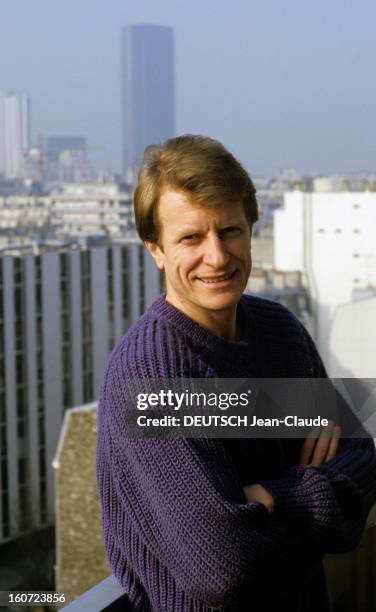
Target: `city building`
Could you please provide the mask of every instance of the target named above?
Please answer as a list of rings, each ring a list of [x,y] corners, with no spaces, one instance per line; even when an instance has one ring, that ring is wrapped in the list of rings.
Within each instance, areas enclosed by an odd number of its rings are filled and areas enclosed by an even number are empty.
[[[81,236],[85,237],[89,233],[97,235],[117,237],[128,235],[134,226],[131,188],[121,187],[116,183],[86,183],[84,184],[63,184],[56,188],[51,190],[48,195],[16,195],[0,196],[0,245],[23,242],[27,242],[38,237],[64,239]]]
[[[171,27],[156,25],[135,25],[125,27],[122,32],[121,61],[122,78],[123,154],[123,172],[129,182],[133,181],[144,150],[147,145],[161,142],[175,135],[175,87],[174,64],[174,33]]]
[[[137,319],[161,291],[161,276],[148,252],[137,238],[112,241],[88,237],[86,242],[23,245],[0,251],[0,499],[0,544],[54,523],[54,495],[52,462],[56,452],[60,428],[65,409],[97,400],[106,361],[111,350],[132,322]]]
[[[333,366],[342,356],[333,353],[335,346],[340,347],[337,331],[334,339],[330,342],[333,324],[338,308],[356,301],[366,299],[374,295],[376,284],[376,249],[374,231],[376,224],[376,193],[372,191],[354,192],[292,192],[284,194],[284,208],[275,212],[274,227],[274,260],[276,269],[284,271],[300,271],[309,293],[314,326],[313,333],[324,362],[330,374],[337,369]],[[371,300],[362,311],[362,316],[366,317],[363,323],[370,328],[374,325],[376,315],[375,300]],[[352,335],[352,343],[356,342],[358,352],[362,351],[363,334],[359,334],[356,341]],[[347,369],[349,376],[356,376],[349,363]],[[373,363],[376,363],[376,348],[373,353]],[[343,310],[341,321],[345,315]],[[376,372],[376,364],[372,370]]]
[[[312,331],[312,321],[309,295],[307,289],[303,284],[302,279],[302,274],[298,271],[294,271],[286,272],[264,267],[263,268],[254,266],[246,288],[246,292],[255,295],[268,299],[279,302],[291,310],[301,321],[310,332]]]
[[[45,158],[45,166],[44,170],[45,176],[45,181],[49,182],[64,183],[79,183],[92,180],[92,172],[89,166],[87,155],[87,146],[86,139],[82,137],[68,137],[56,136],[54,137],[48,137],[45,142],[44,152]]]
[[[312,192],[351,192],[376,191],[376,175],[372,173],[364,173],[341,175],[336,175],[320,176],[309,174],[303,174],[293,170],[282,170],[276,176],[264,177],[252,177],[257,190],[257,198],[260,208],[260,218],[253,231],[253,236],[259,236],[263,238],[272,238],[274,229],[274,213],[283,207],[284,194],[291,191]]]
[[[376,191],[376,178],[374,174],[368,173],[361,173],[359,174],[338,175],[324,176],[316,176],[312,181],[312,191],[319,192],[346,192],[350,191],[354,192],[365,191]]]
[[[253,233],[253,237],[267,238],[271,239],[273,236],[274,212],[283,206],[283,197],[285,192],[298,190],[303,191],[310,190],[312,182],[310,177],[297,172],[293,170],[282,170],[276,176],[270,177],[254,177],[253,181],[257,190],[257,199],[259,206],[259,220],[254,228]]]
[[[372,294],[371,291],[368,296],[358,300],[338,306],[334,314],[329,340],[329,366],[332,376],[340,378],[352,378],[371,379],[375,378],[376,327],[374,323],[376,312],[376,286]]]
[[[28,96],[21,94],[9,93],[5,94],[0,92],[0,175],[3,175],[5,179],[18,179],[23,177],[24,155],[29,147],[30,141],[30,105]]]

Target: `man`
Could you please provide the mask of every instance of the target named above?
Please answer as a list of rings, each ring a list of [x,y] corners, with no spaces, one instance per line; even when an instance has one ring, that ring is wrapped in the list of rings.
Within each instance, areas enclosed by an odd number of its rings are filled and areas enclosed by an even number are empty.
[[[301,612],[329,610],[329,604],[321,561],[324,554],[352,550],[359,541],[369,511],[376,498],[376,456],[373,442],[369,439],[338,441],[339,430],[333,426],[304,442],[292,440],[149,439],[129,436],[126,425],[129,406],[148,378],[308,378],[327,376],[310,336],[289,310],[271,301],[242,295],[251,271],[250,243],[252,226],[258,216],[254,185],[242,166],[219,142],[199,136],[184,136],[147,148],[134,199],[137,230],[166,279],[166,291],[125,335],[111,355],[102,386],[98,418],[97,474],[102,508],[105,545],[110,566],[127,593],[131,610],[152,612],[279,610]]]

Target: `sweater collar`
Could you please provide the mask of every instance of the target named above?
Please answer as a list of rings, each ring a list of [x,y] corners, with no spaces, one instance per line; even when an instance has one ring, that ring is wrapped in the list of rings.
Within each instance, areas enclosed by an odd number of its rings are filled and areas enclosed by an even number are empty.
[[[257,346],[258,338],[257,329],[251,307],[250,308],[249,299],[243,295],[240,300],[237,307],[237,320],[241,329],[241,341],[228,341],[214,334],[189,317],[170,303],[165,300],[166,294],[161,294],[152,305],[150,311],[156,318],[164,320],[184,334],[195,344],[200,344],[204,349],[220,354],[221,358],[231,362],[241,363],[249,360],[251,354],[255,352]]]

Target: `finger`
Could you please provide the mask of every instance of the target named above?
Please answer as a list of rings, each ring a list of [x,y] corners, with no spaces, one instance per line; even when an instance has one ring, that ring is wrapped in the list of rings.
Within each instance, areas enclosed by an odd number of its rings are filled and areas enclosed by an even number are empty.
[[[327,456],[324,462],[328,462],[336,456],[339,446],[339,440],[341,433],[341,429],[339,426],[335,426],[333,432],[333,436],[331,440]]]
[[[313,427],[309,433],[303,445],[300,453],[299,462],[300,465],[308,465],[311,460],[313,450],[316,444],[320,431],[320,427]]]
[[[311,466],[315,467],[319,467],[324,461],[328,453],[333,433],[334,423],[333,421],[329,421],[328,425],[322,428],[320,435],[314,450],[313,457],[311,462]]]
[[[335,425],[333,421],[329,421],[327,426],[321,428],[321,431],[315,447],[311,464],[312,466],[317,467],[321,465],[324,462],[329,451],[331,440],[333,436],[333,431]]]

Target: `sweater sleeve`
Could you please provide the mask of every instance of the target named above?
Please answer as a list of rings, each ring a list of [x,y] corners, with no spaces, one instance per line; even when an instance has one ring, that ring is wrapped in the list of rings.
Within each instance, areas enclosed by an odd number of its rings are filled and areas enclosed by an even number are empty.
[[[261,601],[267,592],[270,597],[270,583],[276,599],[296,593],[317,569],[322,554],[300,537],[293,527],[287,527],[273,518],[262,504],[246,504],[242,487],[233,470],[220,440],[210,439],[171,439],[129,438],[126,434],[126,384],[116,376],[116,380],[109,378],[102,389],[98,423],[98,474],[110,471],[114,489],[106,493],[100,484],[99,489],[104,517],[104,536],[116,542],[116,549],[127,551],[130,561],[136,567],[142,563],[139,553],[132,558],[135,538],[141,541],[144,550],[148,551],[188,595],[209,607],[231,610],[245,594],[248,602]],[[101,476],[98,482],[103,482],[107,479]]]
[[[376,499],[376,454],[374,442],[371,438],[345,440],[342,449],[335,458],[319,467],[310,467],[296,466],[287,470],[279,480],[262,481],[261,483],[273,496],[275,503],[275,513],[283,519],[307,527],[323,553],[337,553],[350,551],[358,545],[370,510]]]
[[[369,513],[376,500],[376,451],[373,439],[364,432],[362,438],[349,438],[340,440],[340,450],[332,460],[317,467],[296,466],[289,468],[278,480],[267,480],[260,483],[271,493],[275,502],[275,512],[282,520],[306,527],[323,553],[338,553],[350,551],[358,545]],[[303,329],[304,338],[307,344],[314,376],[324,378],[328,376],[310,335]],[[345,401],[340,397],[341,412],[349,427],[356,421]]]

